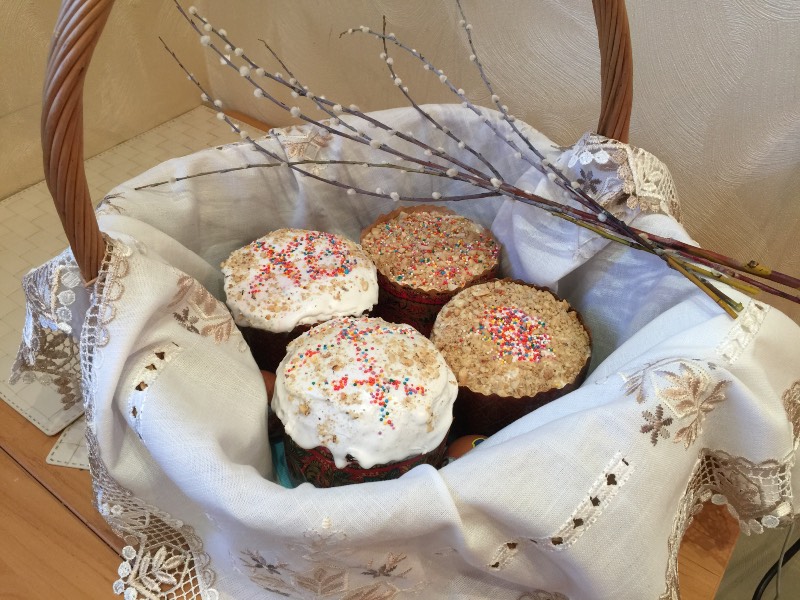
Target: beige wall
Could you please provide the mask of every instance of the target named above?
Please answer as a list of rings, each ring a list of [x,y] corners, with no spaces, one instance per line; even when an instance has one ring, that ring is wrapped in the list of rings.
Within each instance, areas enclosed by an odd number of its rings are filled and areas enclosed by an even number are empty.
[[[205,68],[196,39],[192,36],[170,2],[163,0],[117,0],[97,49],[87,77],[85,100],[86,157],[90,157],[199,105],[199,97],[167,56],[158,40],[160,34],[181,53],[197,73],[205,73]],[[42,179],[41,152],[39,137],[40,100],[48,48],[59,5],[58,0],[2,0],[3,12],[0,18],[0,152],[0,199]]]
[[[800,177],[800,1],[755,2],[751,0],[629,0],[635,64],[635,93],[631,142],[652,151],[669,165],[678,184],[688,230],[703,244],[729,255],[763,261],[778,269],[800,276],[800,204],[797,200]],[[379,29],[382,14],[388,17],[389,29],[434,60],[479,103],[487,104],[487,96],[467,59],[468,52],[456,25],[455,3],[448,0],[354,0],[330,2],[307,0],[234,0],[224,3],[200,0],[196,4],[253,56],[265,57],[257,38],[266,37],[314,92],[371,110],[402,105],[404,100],[389,82],[376,42],[361,36],[338,39],[340,31],[363,23]],[[599,59],[590,0],[463,0],[487,68],[511,110],[561,143],[572,143],[583,132],[595,126],[599,104]],[[288,121],[285,114],[254,98],[237,76],[224,74],[215,59],[208,64],[213,88],[233,106],[276,124]],[[453,101],[435,77],[398,59],[399,72],[419,102]]]

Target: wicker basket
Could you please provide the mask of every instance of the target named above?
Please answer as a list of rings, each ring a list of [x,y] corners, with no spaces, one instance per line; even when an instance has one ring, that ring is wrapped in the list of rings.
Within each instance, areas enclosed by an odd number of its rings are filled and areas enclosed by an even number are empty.
[[[42,140],[45,176],[75,258],[85,281],[90,282],[97,278],[106,253],[106,244],[98,226],[87,185],[83,161],[83,129],[82,98],[85,76],[94,49],[113,4],[113,0],[63,0],[48,61],[42,116]],[[598,133],[627,143],[632,101],[632,60],[630,36],[624,0],[593,0],[601,57],[602,97]],[[204,598],[193,590],[184,592],[181,598]],[[191,582],[202,578],[198,575],[187,577]]]

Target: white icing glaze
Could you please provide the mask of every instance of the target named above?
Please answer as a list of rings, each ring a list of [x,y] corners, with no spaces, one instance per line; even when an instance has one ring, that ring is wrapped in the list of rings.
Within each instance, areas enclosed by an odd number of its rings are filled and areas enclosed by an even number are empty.
[[[227,302],[236,323],[273,332],[289,332],[298,325],[315,324],[335,317],[361,315],[377,302],[378,292],[376,268],[360,246],[345,238],[334,234],[296,229],[279,229],[234,252],[222,264]]]
[[[272,407],[285,426],[286,433],[300,446],[307,449],[322,446],[329,449],[338,468],[345,467],[348,453],[364,468],[404,459],[432,451],[442,442],[452,422],[452,409],[458,390],[454,374],[430,341],[410,326],[393,324],[377,318],[340,318],[316,326],[289,344],[286,356],[278,368]]]

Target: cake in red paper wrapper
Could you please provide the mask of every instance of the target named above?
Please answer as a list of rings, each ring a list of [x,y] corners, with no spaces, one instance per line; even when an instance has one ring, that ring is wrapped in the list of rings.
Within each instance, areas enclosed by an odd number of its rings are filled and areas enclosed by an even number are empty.
[[[260,368],[273,372],[284,356],[287,343],[315,324],[340,316],[358,316],[370,310],[377,301],[377,283],[375,266],[357,244],[341,236],[323,232],[298,229],[279,229],[235,251],[222,264],[225,281],[226,301]]]
[[[296,483],[307,481],[319,487],[325,487],[398,477],[415,466],[425,463],[438,466],[442,457],[445,440],[452,421],[452,409],[457,393],[456,378],[442,356],[428,339],[408,325],[390,323],[378,318],[339,318],[316,326],[289,344],[286,356],[278,368],[273,404],[275,412],[284,424],[287,462],[291,478]]]
[[[432,332],[431,339],[455,373],[459,384],[459,395],[455,408],[456,430],[490,435],[535,409],[577,388],[587,374],[591,353],[590,336],[577,312],[550,291],[517,281],[499,280],[473,286],[456,295],[440,312]]]
[[[440,308],[461,290],[471,285],[494,278],[497,274],[499,247],[490,232],[480,225],[445,208],[437,206],[414,206],[398,209],[380,217],[362,233],[361,242],[365,252],[372,258],[378,268],[379,302],[375,314],[389,321],[409,324],[428,336]]]

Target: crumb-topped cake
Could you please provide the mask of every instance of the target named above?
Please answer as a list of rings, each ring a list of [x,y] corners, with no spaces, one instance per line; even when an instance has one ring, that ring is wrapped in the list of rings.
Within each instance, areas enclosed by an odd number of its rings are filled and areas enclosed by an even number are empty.
[[[388,320],[411,324],[427,335],[441,306],[461,289],[495,276],[498,268],[499,246],[489,231],[480,225],[443,207],[435,206],[416,206],[398,209],[381,217],[362,233],[361,243],[365,251],[377,266],[381,291],[378,313]]]
[[[421,290],[438,291],[451,291],[464,287],[486,272],[496,268],[499,248],[490,232],[474,222],[439,206],[406,208],[395,211],[372,226],[362,237],[362,246],[375,263],[380,273],[392,282]]]
[[[513,417],[501,426],[476,429],[477,423],[471,422],[472,430],[487,435],[543,404],[577,387],[585,376],[591,353],[590,336],[577,313],[566,301],[558,298],[548,290],[509,280],[499,280],[473,286],[457,294],[440,312],[430,338],[453,370],[463,391],[459,398],[459,415],[466,410],[481,412],[486,408],[498,411],[498,419],[505,414]],[[510,400],[525,398],[525,402],[500,402],[498,397]],[[468,406],[476,400],[488,406]],[[462,403],[462,396],[470,399]]]
[[[322,447],[328,451],[337,470],[353,465],[365,469],[426,455],[441,448],[452,421],[452,408],[457,392],[456,378],[441,355],[429,340],[409,326],[389,323],[379,318],[339,318],[317,325],[289,344],[286,356],[278,368],[273,405],[290,441],[306,451]],[[287,444],[287,458],[292,469],[290,452]]]
[[[298,229],[279,229],[235,251],[222,264],[227,302],[237,325],[275,332],[287,332],[299,325],[314,324],[339,316],[359,315],[370,309],[377,301],[378,290],[375,266],[357,244],[341,236],[323,232]]]

